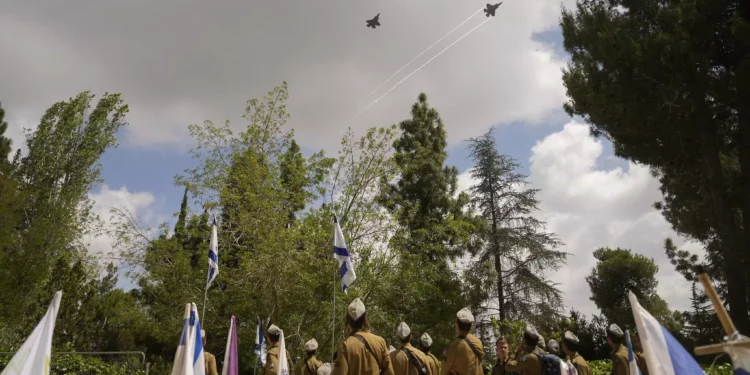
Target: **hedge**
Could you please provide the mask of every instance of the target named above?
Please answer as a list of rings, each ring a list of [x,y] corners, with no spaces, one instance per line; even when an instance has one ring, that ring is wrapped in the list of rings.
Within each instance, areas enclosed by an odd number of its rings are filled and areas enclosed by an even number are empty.
[[[75,375],[79,374],[94,375],[141,375],[146,373],[142,369],[132,370],[125,365],[120,363],[108,363],[96,357],[67,354],[65,355],[53,356],[51,363],[51,368],[50,373],[57,375]],[[0,371],[2,371],[10,360],[12,356],[2,356],[0,359]]]
[[[611,360],[596,360],[588,362],[591,369],[591,375],[611,375]],[[710,366],[703,366],[703,369],[707,375],[733,375],[733,368],[731,364],[725,364],[719,364],[715,365],[713,369],[709,373]]]

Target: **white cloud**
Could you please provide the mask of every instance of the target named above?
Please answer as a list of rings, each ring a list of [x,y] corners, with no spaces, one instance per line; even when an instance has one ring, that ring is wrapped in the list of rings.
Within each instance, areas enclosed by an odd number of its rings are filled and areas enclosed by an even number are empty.
[[[152,227],[166,220],[156,209],[157,200],[151,192],[130,192],[125,185],[118,189],[112,189],[104,183],[97,193],[89,193],[89,198],[95,202],[92,211],[103,221],[105,232],[97,235],[88,237],[86,242],[90,254],[101,257],[103,262],[107,263],[114,258],[116,265],[118,255],[113,249],[113,244],[115,240],[112,236],[106,233],[106,229],[111,228],[113,224],[113,216],[110,211],[112,208],[116,208],[128,211],[140,221]]]
[[[565,244],[562,250],[572,254],[562,269],[549,275],[552,280],[560,283],[565,295],[566,308],[573,308],[586,313],[599,312],[590,299],[590,288],[584,279],[596,262],[591,252],[600,247],[615,247],[626,248],[653,258],[660,268],[657,278],[659,282],[658,292],[669,304],[672,309],[689,309],[690,284],[676,272],[668,260],[663,249],[664,238],[671,237],[679,247],[703,254],[699,245],[681,240],[662,216],[651,205],[661,198],[658,181],[649,174],[648,168],[629,162],[626,169],[619,167],[603,169],[597,167],[597,161],[603,158],[604,143],[590,136],[587,125],[570,122],[562,130],[551,134],[536,143],[532,150],[529,180],[535,188],[542,189],[537,196],[540,200],[538,216],[547,222],[549,230],[557,234]],[[458,178],[460,188],[464,189],[473,184],[467,172]]]

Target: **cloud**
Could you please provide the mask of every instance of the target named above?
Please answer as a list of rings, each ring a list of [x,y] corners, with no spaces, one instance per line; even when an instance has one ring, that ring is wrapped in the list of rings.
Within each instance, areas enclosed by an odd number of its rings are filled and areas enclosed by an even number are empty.
[[[9,114],[11,127],[26,119],[37,120],[48,106],[90,88],[94,93],[121,92],[131,109],[124,145],[132,147],[188,146],[186,125],[209,119],[219,123],[226,119],[239,121],[247,99],[262,96],[283,80],[289,81],[291,122],[300,141],[310,148],[335,148],[347,126],[356,130],[393,123],[406,117],[420,90],[426,92],[445,120],[451,142],[480,134],[491,124],[515,121],[541,122],[560,108],[565,96],[559,71],[565,62],[552,51],[552,46],[534,40],[535,34],[558,28],[560,0],[508,1],[501,6],[495,18],[444,53],[355,120],[351,120],[358,111],[381,93],[363,98],[399,68],[461,22],[483,4],[445,0],[420,0],[386,3],[358,2],[262,1],[227,0],[219,4],[193,0],[95,2],[72,0],[60,5],[7,0],[0,11],[0,82],[0,97]],[[468,30],[487,18],[481,13],[420,58],[382,88],[382,93]],[[365,21],[379,12],[382,26],[375,30],[365,27]]]
[[[552,280],[560,283],[565,295],[566,308],[573,308],[586,313],[598,313],[598,308],[589,300],[590,289],[584,278],[597,263],[591,252],[600,247],[613,247],[628,248],[653,259],[659,267],[657,278],[659,282],[658,292],[669,304],[671,309],[689,309],[690,284],[676,272],[668,260],[663,249],[663,240],[668,237],[673,238],[678,246],[702,254],[702,250],[699,245],[681,240],[662,216],[651,205],[661,198],[658,181],[650,175],[647,167],[628,162],[627,168],[617,167],[603,169],[597,165],[598,160],[605,159],[603,142],[590,136],[587,125],[570,122],[559,131],[551,134],[536,143],[531,149],[529,180],[534,188],[542,189],[537,196],[540,201],[538,216],[547,222],[549,230],[557,234],[565,244],[561,249],[571,254],[566,265],[558,271],[548,274]],[[464,173],[458,178],[461,189],[472,185],[469,173]]]
[[[113,249],[114,238],[110,235],[106,234],[106,230],[112,228],[115,219],[109,210],[116,208],[128,211],[141,222],[152,227],[164,222],[166,218],[157,209],[157,199],[151,192],[130,192],[125,185],[118,189],[112,189],[105,184],[100,187],[99,192],[89,193],[89,197],[94,203],[92,211],[103,221],[105,233],[87,237],[86,242],[89,250],[89,254],[101,257],[102,263],[108,263],[114,259],[115,264],[119,263],[117,254]]]

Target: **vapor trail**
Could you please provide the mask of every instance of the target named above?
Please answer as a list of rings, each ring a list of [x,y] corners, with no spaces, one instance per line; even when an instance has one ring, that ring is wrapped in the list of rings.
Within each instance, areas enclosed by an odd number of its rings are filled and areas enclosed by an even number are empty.
[[[431,58],[421,66],[408,75],[400,81],[378,98],[368,105],[357,114],[354,118],[356,118],[366,110],[370,107],[375,104],[398,86],[403,82],[416,73],[455,44],[489,21],[495,17],[491,17],[481,23],[473,28],[465,34],[449,45],[437,54]]]
[[[383,82],[372,91],[366,96],[368,97],[380,89],[384,85],[388,82],[398,74],[404,69],[410,65],[417,59],[455,31],[467,22],[472,18],[484,8],[480,8],[474,12],[474,13],[448,33],[435,42],[422,52],[405,65],[403,66],[390,76],[387,80]]]

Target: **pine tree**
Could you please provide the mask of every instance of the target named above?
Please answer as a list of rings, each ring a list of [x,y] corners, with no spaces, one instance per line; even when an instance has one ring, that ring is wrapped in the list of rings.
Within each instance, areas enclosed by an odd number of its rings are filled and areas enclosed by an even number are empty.
[[[188,189],[186,186],[184,193],[177,222],[175,226],[175,236],[179,241],[183,241],[186,235],[185,231],[186,229],[186,222],[188,211]]]
[[[305,158],[302,156],[301,151],[295,140],[292,140],[287,150],[282,156],[280,164],[280,171],[281,183],[287,197],[286,198],[285,208],[288,212],[289,222],[290,223],[296,220],[296,213],[304,208],[306,200],[305,188],[308,184],[308,180],[306,174],[306,167]]]
[[[2,107],[0,102],[0,161],[6,161],[11,151],[12,140],[4,136],[4,135],[7,130],[8,125],[6,121],[4,121],[5,111]]]
[[[471,170],[471,177],[477,182],[469,189],[472,197],[471,202],[486,222],[485,230],[481,234],[485,244],[473,255],[478,255],[479,264],[492,261],[494,273],[485,281],[487,289],[493,290],[496,298],[499,320],[503,322],[506,318],[517,319],[523,317],[549,317],[558,313],[562,305],[562,293],[551,281],[544,278],[544,271],[557,269],[565,263],[566,253],[556,250],[561,243],[554,234],[545,232],[546,224],[532,216],[539,203],[535,196],[539,189],[526,189],[526,176],[517,172],[519,165],[510,157],[499,152],[491,129],[482,136],[470,140],[469,152],[476,166]]]

